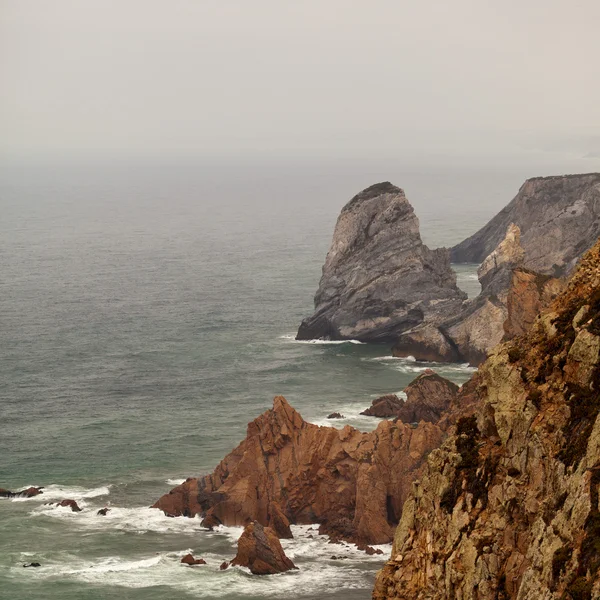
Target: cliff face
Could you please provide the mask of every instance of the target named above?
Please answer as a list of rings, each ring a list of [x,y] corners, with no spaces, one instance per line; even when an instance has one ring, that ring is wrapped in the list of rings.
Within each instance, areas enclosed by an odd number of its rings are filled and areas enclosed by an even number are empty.
[[[401,335],[392,350],[395,356],[413,356],[420,360],[455,361],[465,361],[477,366],[485,360],[490,350],[503,340],[525,332],[541,309],[549,304],[562,287],[560,280],[524,269],[525,253],[521,244],[520,228],[511,223],[499,245],[487,256],[478,269],[478,277],[483,289],[477,298],[464,302],[460,311],[437,324],[431,323],[417,327]]]
[[[590,600],[600,597],[600,333],[600,243],[585,256],[566,289],[538,319],[528,334],[496,348],[470,385],[477,385],[475,416],[457,414],[455,431],[438,450],[433,451],[419,480],[415,481],[395,535],[391,559],[378,575],[373,597],[377,600],[454,599]]]
[[[600,173],[527,179],[520,189],[516,197],[485,226],[475,234],[451,249],[452,261],[458,263],[468,262],[481,263],[502,240],[509,225],[513,223],[520,228],[522,236],[521,242],[525,253],[524,267],[542,274],[562,276],[570,272],[580,256],[594,244],[600,234]]]
[[[333,339],[356,339],[369,342],[394,342],[400,333],[423,322],[439,312],[450,312],[458,308],[466,296],[456,285],[456,278],[450,266],[448,250],[431,250],[423,244],[420,237],[418,220],[402,190],[387,182],[369,187],[352,199],[343,209],[338,219],[315,300],[315,314],[303,321],[298,332],[298,339],[328,338]]]
[[[206,525],[246,525],[252,521],[271,527],[282,536],[290,522],[300,524],[322,523],[322,532],[362,544],[377,544],[390,542],[412,481],[430,451],[439,445],[444,435],[442,429],[431,423],[421,423],[415,428],[400,422],[382,421],[373,432],[363,433],[349,426],[341,430],[307,423],[281,396],[275,398],[273,408],[249,424],[247,438],[222,461],[211,475],[187,481],[159,499],[154,506],[171,515],[204,515]]]

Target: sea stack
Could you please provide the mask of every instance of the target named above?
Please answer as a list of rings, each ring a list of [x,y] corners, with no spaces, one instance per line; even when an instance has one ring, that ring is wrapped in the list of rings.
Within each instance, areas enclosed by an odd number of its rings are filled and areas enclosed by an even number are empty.
[[[394,343],[400,334],[441,313],[447,315],[459,310],[467,295],[456,286],[456,277],[451,268],[449,251],[445,249],[431,250],[421,241],[418,220],[403,190],[387,182],[371,186],[359,193],[343,208],[337,221],[331,246],[326,258],[318,290],[315,296],[315,313],[300,324],[296,339],[355,339],[365,342]]]

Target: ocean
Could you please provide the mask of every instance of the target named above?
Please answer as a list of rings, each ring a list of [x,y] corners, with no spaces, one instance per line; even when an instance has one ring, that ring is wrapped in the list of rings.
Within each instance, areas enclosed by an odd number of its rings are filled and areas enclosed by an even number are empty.
[[[274,395],[281,394],[309,421],[340,427],[348,423],[362,430],[374,429],[378,420],[358,415],[378,395],[400,391],[427,366],[390,357],[389,347],[354,343],[296,342],[293,337],[302,318],[309,315],[337,215],[349,198],[372,183],[387,180],[403,188],[418,214],[424,241],[432,247],[453,245],[474,232],[514,197],[525,177],[564,172],[518,167],[445,167],[343,162],[141,161],[87,162],[83,160],[4,164],[0,174],[0,487],[16,490],[32,485],[45,486],[44,494],[32,499],[0,499],[0,598],[57,599],[290,598],[369,599],[374,576],[387,556],[369,557],[350,546],[332,545],[305,526],[294,528],[295,539],[282,542],[299,571],[258,578],[237,567],[220,572],[219,564],[234,557],[239,528],[203,531],[199,519],[169,518],[147,507],[185,477],[206,474],[245,437],[246,424],[271,406]],[[472,296],[478,293],[475,265],[457,265],[458,284]],[[462,384],[473,372],[466,365],[433,365],[441,375]],[[205,567],[189,568],[179,564],[180,557],[189,551],[209,562]],[[80,514],[45,503],[73,497],[84,510]],[[337,410],[347,418],[328,422],[326,415]],[[111,509],[105,518],[95,513],[105,505]],[[41,568],[22,568],[31,561],[41,562]],[[345,561],[331,561],[333,555],[347,554]]]

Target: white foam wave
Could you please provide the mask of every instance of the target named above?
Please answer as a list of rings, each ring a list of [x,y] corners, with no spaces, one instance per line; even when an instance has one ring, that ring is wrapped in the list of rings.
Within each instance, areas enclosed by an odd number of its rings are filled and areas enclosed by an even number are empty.
[[[352,344],[365,344],[357,340],[332,340],[322,339],[300,340],[295,340],[295,334],[286,334],[278,337],[283,340],[287,342],[291,342],[301,344],[326,345],[336,345],[349,343]]]
[[[318,535],[317,526],[292,526],[294,540],[281,540],[286,553],[300,569],[272,576],[251,576],[247,570],[236,566],[220,572],[219,566],[222,561],[232,557],[198,552],[209,564],[191,569],[180,564],[180,557],[191,549],[129,557],[111,556],[93,560],[73,555],[64,555],[53,562],[46,560],[39,569],[11,568],[15,577],[41,579],[50,578],[130,588],[144,588],[162,586],[188,593],[196,598],[247,597],[277,598],[295,596],[301,591],[303,595],[325,597],[328,592],[338,592],[344,589],[371,589],[373,572],[389,555],[391,545],[377,546],[384,551],[384,555],[368,556],[351,544],[329,544],[326,537]],[[221,533],[237,538],[242,528],[222,528]],[[345,560],[333,560],[331,556],[343,556]],[[232,542],[231,554],[235,550]]]
[[[53,484],[43,487],[41,494],[30,498],[14,498],[10,500],[17,502],[21,501],[54,502],[66,499],[73,499],[77,501],[105,496],[110,494],[110,485],[93,488],[85,488],[77,486],[65,486],[58,484]],[[24,486],[24,490],[33,486]]]
[[[168,485],[177,486],[182,484],[187,480],[184,478],[175,478],[171,479],[167,479],[166,482]]]
[[[387,356],[378,357],[366,358],[362,359],[363,360],[377,362],[386,362],[390,361],[395,362],[416,362],[415,357],[411,356],[403,357]]]
[[[161,510],[145,507],[124,508],[111,506],[105,516],[97,514],[98,506],[89,507],[85,501],[79,505],[85,510],[79,513],[75,513],[68,507],[62,507],[46,505],[39,506],[32,512],[32,516],[38,516],[42,515],[54,518],[68,520],[80,527],[95,530],[105,530],[110,528],[118,530],[140,533],[153,532],[165,534],[170,533],[192,533],[207,530],[201,526],[202,519],[198,516],[193,518],[183,517],[167,517]]]

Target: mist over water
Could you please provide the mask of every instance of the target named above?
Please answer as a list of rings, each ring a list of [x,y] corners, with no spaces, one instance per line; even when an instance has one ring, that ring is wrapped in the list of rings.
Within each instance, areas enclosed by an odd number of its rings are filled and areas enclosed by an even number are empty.
[[[0,487],[48,486],[43,496],[25,501],[0,500],[0,596],[36,598],[260,598],[264,597],[333,598],[369,598],[374,572],[383,562],[347,548],[350,560],[333,564],[328,557],[341,551],[301,529],[286,550],[301,568],[298,573],[255,579],[237,568],[220,574],[218,564],[234,555],[238,529],[202,532],[197,519],[168,519],[147,508],[179,478],[205,474],[244,437],[247,423],[271,406],[273,396],[282,393],[307,420],[339,427],[349,423],[366,431],[379,421],[358,415],[378,395],[400,391],[426,366],[390,357],[389,347],[347,343],[297,343],[292,339],[301,319],[309,314],[339,209],[355,194],[372,183],[388,179],[404,189],[420,220],[423,239],[430,247],[449,246],[472,234],[512,198],[525,177],[542,174],[524,167],[501,170],[359,164],[173,164],[125,162],[110,164],[5,165],[0,171],[0,370]],[[477,294],[476,265],[457,267],[459,285],[471,295]],[[177,559],[191,549],[210,563],[206,569],[181,569]],[[439,373],[462,384],[472,371],[462,365],[435,365]],[[43,503],[73,497],[86,509],[78,515]],[[324,418],[332,411],[341,411],[347,419],[329,423]],[[23,569],[20,564],[33,560],[43,563],[40,569]],[[108,504],[113,508],[106,518],[96,516],[97,509]]]

